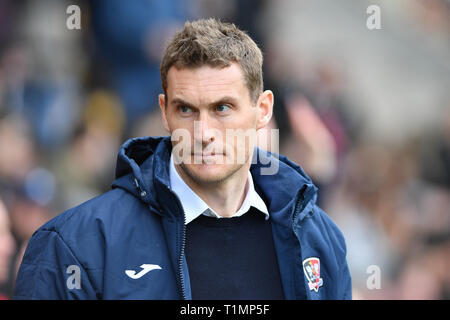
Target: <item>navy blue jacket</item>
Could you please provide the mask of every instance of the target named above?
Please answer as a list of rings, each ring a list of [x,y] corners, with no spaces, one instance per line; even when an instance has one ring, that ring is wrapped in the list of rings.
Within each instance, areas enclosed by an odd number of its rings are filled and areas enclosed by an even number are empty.
[[[185,233],[184,214],[178,197],[169,189],[169,163],[171,148],[170,137],[144,137],[130,139],[122,147],[118,156],[115,180],[111,190],[61,214],[40,227],[30,239],[16,281],[14,299],[191,299],[188,267],[184,254]],[[299,166],[282,156],[276,157],[264,151],[264,157],[271,157],[271,161],[279,161],[279,169],[276,175],[262,175],[260,170],[267,162],[268,158],[258,157],[258,161],[250,167],[256,187],[269,209],[275,247],[284,291],[286,299],[351,299],[351,280],[346,259],[346,248],[343,235],[326,214],[315,204],[317,189]],[[306,267],[309,260],[321,264],[312,274]],[[143,264],[156,265],[151,271],[141,268]],[[134,270],[137,278],[133,279],[126,270]]]

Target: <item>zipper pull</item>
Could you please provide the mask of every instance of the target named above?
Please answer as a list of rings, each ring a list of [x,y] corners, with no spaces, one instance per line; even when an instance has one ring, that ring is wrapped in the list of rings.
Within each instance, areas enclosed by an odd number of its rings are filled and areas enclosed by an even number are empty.
[[[134,178],[134,182],[135,186],[138,190],[141,197],[143,198],[147,195],[146,191],[141,188],[137,179],[138,178]]]

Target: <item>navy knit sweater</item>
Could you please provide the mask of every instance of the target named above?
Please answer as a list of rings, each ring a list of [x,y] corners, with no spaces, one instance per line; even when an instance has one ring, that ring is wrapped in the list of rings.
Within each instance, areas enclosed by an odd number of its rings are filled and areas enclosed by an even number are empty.
[[[270,219],[266,220],[263,214],[252,207],[249,212],[240,217],[225,218],[219,219],[202,215],[191,222],[187,225],[186,244],[185,252],[188,265],[193,299],[205,299],[209,300],[220,299],[284,299],[284,297],[276,255],[273,242]]]

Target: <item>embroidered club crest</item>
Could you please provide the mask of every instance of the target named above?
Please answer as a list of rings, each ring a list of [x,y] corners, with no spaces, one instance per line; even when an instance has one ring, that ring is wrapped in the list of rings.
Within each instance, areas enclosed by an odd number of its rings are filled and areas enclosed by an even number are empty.
[[[309,289],[318,292],[319,288],[323,285],[323,280],[320,276],[320,262],[319,258],[315,257],[311,257],[306,259],[303,261],[303,269],[305,274],[308,281]]]

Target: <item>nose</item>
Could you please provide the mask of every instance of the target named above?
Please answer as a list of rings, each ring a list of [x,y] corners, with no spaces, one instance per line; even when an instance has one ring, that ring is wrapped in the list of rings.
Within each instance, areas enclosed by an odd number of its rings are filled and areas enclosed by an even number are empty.
[[[212,126],[211,125],[211,121],[206,114],[200,114],[199,120],[194,122],[194,141],[196,144],[200,144],[203,146],[205,146],[215,141],[216,139],[216,132],[217,130]]]

